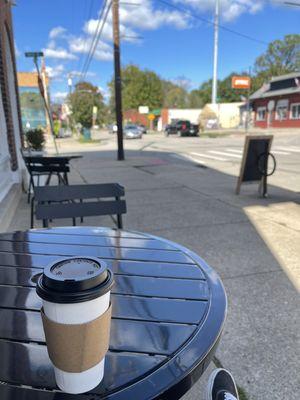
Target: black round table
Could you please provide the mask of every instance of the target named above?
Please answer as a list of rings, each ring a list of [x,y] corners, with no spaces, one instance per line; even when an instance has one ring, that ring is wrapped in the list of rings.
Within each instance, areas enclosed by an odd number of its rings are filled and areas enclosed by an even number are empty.
[[[81,400],[104,399],[115,400],[178,399],[196,382],[208,365],[215,351],[221,335],[226,313],[226,295],[222,284],[216,273],[196,254],[177,244],[160,238],[140,233],[102,228],[77,227],[42,229],[0,235],[0,400],[67,400],[77,398]],[[40,314],[41,303],[35,292],[36,281],[43,268],[60,257],[77,255],[95,256],[104,259],[115,274],[115,283],[112,293],[113,316],[111,332],[110,349],[106,358],[104,379],[100,385],[87,394],[79,395],[70,395],[60,392],[56,386],[53,369],[48,357]]]

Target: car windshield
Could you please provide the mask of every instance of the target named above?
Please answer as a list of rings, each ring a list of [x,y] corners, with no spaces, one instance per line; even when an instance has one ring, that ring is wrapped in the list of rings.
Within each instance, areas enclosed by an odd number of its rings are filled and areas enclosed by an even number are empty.
[[[125,129],[137,129],[137,126],[133,125],[127,125],[126,124]]]

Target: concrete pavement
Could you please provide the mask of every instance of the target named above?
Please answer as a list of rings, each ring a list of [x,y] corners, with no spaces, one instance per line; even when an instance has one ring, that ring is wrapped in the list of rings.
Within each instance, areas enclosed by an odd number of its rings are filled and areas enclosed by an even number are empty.
[[[187,157],[179,158],[174,156],[200,145],[211,150],[210,144],[213,139],[206,139],[199,144],[194,138],[181,139],[172,137],[168,142],[149,135],[145,140],[126,141],[126,162],[115,161],[115,145],[110,137],[105,136],[100,144],[79,145],[69,140],[59,141],[62,151],[84,151],[84,158],[72,162],[71,183],[82,183],[118,182],[125,186],[128,211],[124,221],[125,228],[149,232],[183,244],[201,255],[220,275],[226,288],[229,304],[228,316],[224,334],[216,356],[223,366],[231,370],[240,386],[244,388],[249,400],[298,400],[300,345],[299,293],[300,227],[298,222],[300,217],[299,194],[300,189],[298,185],[300,170],[292,173],[297,163],[278,172],[269,191],[269,199],[260,199],[257,195],[257,185],[244,186],[240,197],[234,194],[239,161],[209,163],[205,168]],[[29,228],[29,211],[24,196],[8,230],[25,229]],[[183,399],[190,400],[204,399],[203,392],[208,371]],[[98,225],[113,226],[109,217],[101,218],[85,218],[84,225]],[[243,138],[222,138],[217,144],[231,148],[234,140],[237,147],[242,145]],[[297,146],[298,138],[292,138],[293,144],[287,146]],[[70,224],[70,221],[60,221],[59,224]]]

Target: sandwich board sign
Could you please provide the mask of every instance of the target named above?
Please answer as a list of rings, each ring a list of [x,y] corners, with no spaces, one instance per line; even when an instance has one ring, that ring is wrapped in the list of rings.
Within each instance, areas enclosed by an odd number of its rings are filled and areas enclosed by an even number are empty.
[[[245,139],[244,149],[243,154],[240,171],[236,189],[236,194],[239,194],[242,183],[259,182],[263,190],[262,195],[266,198],[267,192],[267,177],[275,173],[276,163],[274,156],[270,153],[273,137],[273,135],[247,135]],[[270,157],[273,159],[273,168],[270,174],[268,171],[268,161]]]

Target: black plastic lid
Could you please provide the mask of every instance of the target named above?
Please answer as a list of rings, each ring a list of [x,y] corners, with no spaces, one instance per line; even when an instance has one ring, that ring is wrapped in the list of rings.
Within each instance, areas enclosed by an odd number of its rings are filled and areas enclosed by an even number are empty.
[[[39,297],[50,302],[59,303],[75,303],[88,301],[101,296],[108,292],[111,288],[113,284],[113,274],[107,267],[106,263],[93,257],[70,257],[61,259],[45,268],[43,273],[38,280],[37,285],[37,293]]]

